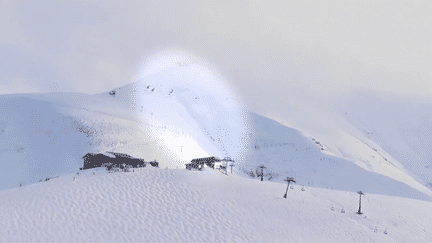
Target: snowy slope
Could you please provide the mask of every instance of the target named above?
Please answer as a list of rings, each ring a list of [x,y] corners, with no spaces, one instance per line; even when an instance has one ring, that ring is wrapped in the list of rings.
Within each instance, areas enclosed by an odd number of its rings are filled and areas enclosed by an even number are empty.
[[[175,99],[181,106],[186,108],[186,113],[173,112],[163,118],[166,122],[179,127],[186,127],[195,124],[193,131],[187,131],[188,135],[198,130],[203,136],[195,134],[194,139],[201,145],[205,145],[205,150],[214,155],[225,156],[229,155],[235,158],[242,169],[253,170],[260,164],[266,164],[270,170],[282,174],[297,175],[304,184],[308,183],[316,186],[356,191],[359,187],[378,193],[427,199],[432,198],[432,192],[418,175],[418,170],[414,171],[387,152],[380,144],[364,135],[359,127],[345,119],[346,117],[338,113],[332,114],[334,123],[323,125],[324,131],[307,129],[303,132],[286,126],[279,126],[269,119],[263,119],[252,113],[247,113],[235,106],[239,104],[232,93],[228,96],[222,92],[226,90],[210,91],[217,86],[207,86],[197,81],[196,77],[187,75],[194,72],[194,65],[185,67],[166,69],[153,75],[149,75],[138,83],[137,90],[144,90],[147,95],[159,90],[158,96],[168,97],[164,100]],[[191,119],[182,124],[180,118],[170,119],[177,114],[188,114]],[[255,148],[266,147],[277,151],[266,151]],[[216,149],[210,149],[213,145],[208,145],[208,136]],[[376,120],[380,120],[385,125],[385,120],[376,115]],[[196,148],[187,160],[194,157]],[[140,99],[150,96],[140,95]],[[282,145],[285,142],[285,146],[272,146],[277,144]],[[291,150],[286,144],[293,145]],[[152,105],[153,109],[161,105]],[[416,193],[414,189],[424,194]],[[167,102],[159,101],[162,105]],[[321,119],[316,119],[318,124]],[[230,119],[235,122],[229,123]],[[145,104],[150,102],[145,100]]]
[[[382,95],[374,94],[360,93],[338,108],[341,110],[350,110],[343,115],[347,121],[354,126],[366,136],[369,140],[373,141],[404,166],[414,178],[431,187],[432,187],[432,170],[428,167],[432,162],[432,152],[430,149],[432,142],[429,138],[432,133],[431,119],[430,115],[432,111],[432,102],[430,99],[415,97],[399,97],[389,94]]]
[[[216,82],[201,82],[201,78],[211,79],[194,64],[186,66],[171,67],[149,75],[134,83],[115,89],[115,95],[109,95],[110,91],[94,95],[66,93],[4,95],[0,97],[0,109],[4,115],[0,117],[0,156],[3,169],[0,173],[1,189],[34,183],[42,179],[76,171],[82,166],[82,158],[86,153],[111,151],[125,153],[148,161],[157,159],[162,168],[184,168],[184,164],[194,158],[212,155],[221,157],[230,156],[237,161],[234,173],[255,171],[258,165],[263,164],[267,167],[266,171],[280,174],[275,180],[280,181],[286,176],[295,176],[300,184],[351,191],[363,190],[367,193],[373,193],[430,200],[432,191],[426,187],[418,172],[401,163],[385,150],[390,147],[380,146],[378,140],[367,137],[359,126],[341,115],[340,119],[325,130],[295,129],[259,115],[247,112],[233,92]]]
[[[178,146],[179,150],[183,146],[182,153],[178,155],[181,161],[188,161],[199,156],[209,155],[230,156],[243,159],[249,151],[249,141],[251,134],[249,134],[250,124],[247,112],[239,97],[228,87],[194,63],[186,66],[172,67],[147,76],[135,83],[132,89],[136,90],[135,101],[143,109],[139,116],[142,120],[161,127],[167,126],[166,130],[179,134],[187,134],[193,141],[187,141],[184,145],[181,141],[172,143],[168,147]],[[192,145],[195,141],[205,153],[200,154],[200,149]],[[173,137],[162,139],[168,143]]]
[[[399,173],[394,178],[390,178],[363,168],[354,163],[354,158],[338,156],[330,152],[323,141],[307,135],[295,129],[287,127],[271,119],[255,114],[251,114],[252,119],[254,126],[253,134],[255,135],[253,151],[247,161],[238,163],[238,169],[243,172],[248,172],[252,171],[256,176],[256,168],[262,164],[266,166],[265,173],[277,173],[280,175],[273,180],[281,182],[288,176],[294,176],[299,184],[331,189],[353,191],[361,190],[372,193],[429,200],[431,195],[430,191],[411,177],[401,171],[394,168],[390,168]],[[372,155],[378,157],[379,153],[386,154],[381,150],[375,151],[367,147],[372,151]],[[359,152],[360,143],[358,146],[352,148],[351,153]],[[372,169],[378,165],[373,160],[369,162]]]
[[[341,96],[332,101],[324,94],[321,101],[329,103],[322,106],[312,105],[302,105],[297,102],[283,104],[284,108],[277,112],[260,112],[276,121],[274,131],[269,133],[268,129],[257,129],[265,132],[255,142],[258,147],[267,147],[274,152],[255,152],[255,158],[262,157],[252,166],[256,167],[257,163],[265,163],[267,167],[280,167],[279,165],[273,166],[272,163],[280,164],[284,161],[292,161],[290,167],[286,167],[282,170],[286,172],[288,168],[292,168],[290,173],[297,173],[304,168],[315,168],[319,165],[315,162],[330,158],[357,165],[351,169],[346,168],[346,163],[334,167],[343,171],[347,170],[353,172],[359,168],[391,179],[402,183],[431,197],[431,183],[432,177],[430,166],[430,143],[429,139],[431,124],[428,119],[432,104],[431,100],[391,95],[383,93],[367,93],[362,96],[354,94]],[[279,146],[270,146],[277,144],[291,142],[295,144],[295,139],[291,141],[278,135],[283,133],[285,137],[290,136],[290,128],[299,132],[308,141],[290,152]],[[303,183],[312,183],[313,178],[327,178],[319,174],[302,178],[312,178]],[[322,154],[313,155],[314,150],[306,151],[310,147],[315,147],[321,149]],[[325,185],[331,187],[333,183],[319,184],[313,183],[317,186]],[[296,162],[300,150],[303,158]],[[398,190],[399,184],[395,184],[393,191]],[[300,164],[306,164],[301,168],[294,168]],[[246,170],[255,169],[250,166],[245,166]],[[362,184],[372,180],[364,179]],[[325,168],[331,168],[324,163]],[[292,137],[296,137],[297,132]]]
[[[76,121],[72,116],[65,115],[58,111],[53,103],[18,95],[5,95],[0,98],[0,110],[2,115],[0,117],[0,161],[2,169],[0,172],[0,181],[1,189],[19,186],[19,183],[26,184],[36,182],[43,178],[73,171],[79,166],[79,156],[90,146],[85,142],[87,141],[86,134],[77,132],[75,128],[77,126]]]
[[[36,182],[45,178],[77,170],[82,164],[82,156],[89,152],[99,152],[112,151],[124,153],[147,160],[157,159],[162,167],[176,168],[182,167],[193,158],[214,155],[222,156],[229,155],[240,157],[247,152],[248,147],[243,135],[247,126],[242,115],[241,108],[232,100],[232,96],[228,99],[229,92],[222,95],[195,84],[193,78],[185,77],[182,82],[178,79],[172,85],[160,84],[168,78],[172,80],[172,75],[178,78],[182,75],[173,68],[137,82],[118,88],[115,95],[110,95],[109,91],[95,95],[64,93],[4,95],[0,97],[0,109],[4,115],[0,116],[0,127],[2,132],[0,136],[0,161],[5,169],[1,171],[0,181],[1,189],[15,187],[21,183],[25,185]]]
[[[369,194],[362,199],[362,215],[357,215],[359,196],[355,193],[322,189],[305,186],[303,192],[298,184],[289,190],[287,199],[282,198],[287,184],[266,181],[260,182],[232,175],[227,176],[215,171],[205,171],[201,172],[170,169],[142,168],[134,172],[109,174],[94,169],[85,175],[65,175],[55,179],[20,188],[0,191],[0,242],[201,242],[429,242],[432,237],[431,202]]]

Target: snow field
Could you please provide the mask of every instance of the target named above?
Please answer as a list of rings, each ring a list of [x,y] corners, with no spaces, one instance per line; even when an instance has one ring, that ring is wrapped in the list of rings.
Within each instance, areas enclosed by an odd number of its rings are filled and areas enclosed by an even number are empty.
[[[301,186],[295,185],[289,190],[287,199],[282,198],[287,184],[266,181],[262,182],[232,175],[227,176],[213,170],[195,171],[143,168],[130,172],[107,173],[102,170],[91,170],[79,175],[72,174],[32,185],[0,192],[0,242],[428,242],[432,237],[432,219],[432,203],[418,200],[368,194],[362,200],[363,215],[357,215],[358,205],[358,197],[357,193],[305,187],[305,191],[300,190]],[[343,207],[346,213],[340,213]]]

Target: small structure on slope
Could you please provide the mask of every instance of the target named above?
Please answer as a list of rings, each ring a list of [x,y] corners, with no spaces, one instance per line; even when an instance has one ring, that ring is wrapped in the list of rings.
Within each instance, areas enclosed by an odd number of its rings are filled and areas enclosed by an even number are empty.
[[[186,169],[190,169],[189,170],[193,169],[202,170],[205,166],[210,167],[214,169],[218,169],[222,167],[221,166],[222,160],[217,157],[213,156],[212,157],[200,158],[195,159],[191,160],[191,163],[186,164]]]
[[[109,171],[113,168],[118,168],[124,170],[128,167],[129,168],[136,168],[145,167],[148,163],[154,167],[158,167],[158,163],[156,160],[152,162],[147,162],[143,160],[145,159],[135,158],[127,154],[112,152],[107,152],[103,154],[99,153],[87,153],[83,158],[84,161],[83,166],[80,170],[90,169],[100,167],[106,167]]]
[[[209,167],[213,169],[223,170],[226,173],[228,165],[229,166],[231,166],[231,170],[234,165],[235,161],[230,158],[231,157],[226,157],[223,159],[218,158],[220,157],[213,156],[211,157],[199,158],[191,160],[191,163],[185,164],[187,169],[189,170],[194,169],[201,171],[204,167]],[[228,164],[231,163],[230,165]]]
[[[226,158],[222,159],[222,163],[223,161],[225,165],[220,165],[226,169],[229,165],[227,164],[230,163],[232,164],[236,162],[230,158],[232,157],[227,156],[229,157],[224,157]]]

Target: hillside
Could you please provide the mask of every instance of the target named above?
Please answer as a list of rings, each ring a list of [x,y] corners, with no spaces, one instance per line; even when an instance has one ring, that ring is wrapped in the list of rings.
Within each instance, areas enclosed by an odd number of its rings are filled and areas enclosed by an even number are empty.
[[[419,170],[412,170],[406,162],[386,150],[393,147],[379,145],[379,141],[363,134],[360,126],[347,118],[342,118],[322,131],[294,128],[246,110],[239,98],[222,85],[217,86],[217,82],[202,83],[199,78],[187,75],[196,71],[195,65],[170,68],[147,76],[143,79],[116,89],[93,95],[70,93],[26,94],[2,95],[0,99],[0,110],[4,115],[0,117],[0,159],[2,168],[0,178],[1,190],[34,183],[45,178],[76,172],[83,165],[82,157],[87,153],[109,151],[123,153],[148,161],[156,159],[162,168],[181,168],[192,159],[212,155],[221,157],[230,156],[237,162],[234,172],[244,177],[263,163],[267,168],[266,172],[280,175],[271,179],[281,182],[285,176],[295,176],[299,184],[325,188],[350,191],[363,190],[367,193],[373,193],[426,200],[430,200],[432,192],[426,185],[427,177],[419,175]]]
[[[71,174],[47,181],[20,188],[0,191],[0,216],[2,220],[0,224],[0,242],[182,242],[428,242],[432,235],[430,218],[432,206],[430,202],[379,195],[367,194],[362,198],[362,215],[357,215],[359,199],[358,193],[323,189],[305,186],[303,192],[297,183],[290,189],[286,200],[282,197],[286,189],[286,184],[266,181],[262,182],[209,170],[201,172],[171,169],[159,169],[148,167],[130,172],[108,173],[95,169],[79,175]]]
[[[332,153],[323,141],[307,135],[295,129],[287,127],[271,119],[255,114],[251,114],[254,127],[255,140],[254,141],[254,148],[247,162],[242,162],[238,164],[238,170],[245,172],[253,171],[256,176],[256,168],[263,163],[267,168],[264,173],[280,174],[273,180],[281,183],[286,176],[294,176],[299,184],[331,189],[353,191],[362,190],[372,193],[429,200],[430,191],[406,174],[399,171],[395,168],[389,168],[394,173],[392,178],[373,172],[374,166],[380,166],[380,164],[374,161],[369,161],[371,170],[364,169],[356,164],[355,158],[349,157],[338,156]],[[349,152],[361,152],[362,147],[366,147],[370,150],[369,154],[377,157],[381,154],[386,154],[381,150],[377,152],[361,143]]]

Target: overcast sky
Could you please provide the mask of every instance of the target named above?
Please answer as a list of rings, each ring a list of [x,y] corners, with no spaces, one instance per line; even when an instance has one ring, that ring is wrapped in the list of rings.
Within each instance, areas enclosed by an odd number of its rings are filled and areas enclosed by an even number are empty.
[[[324,101],[327,95],[341,91],[346,93],[358,89],[371,89],[411,95],[432,96],[432,3],[428,1],[270,1],[228,1],[160,0],[156,1],[64,0],[31,1],[1,0],[0,5],[0,94],[14,93],[66,91],[92,93],[102,92],[134,81],[148,56],[167,48],[174,48],[189,51],[213,64],[229,82],[242,92],[248,102],[257,108],[269,103],[304,102],[318,93]]]

